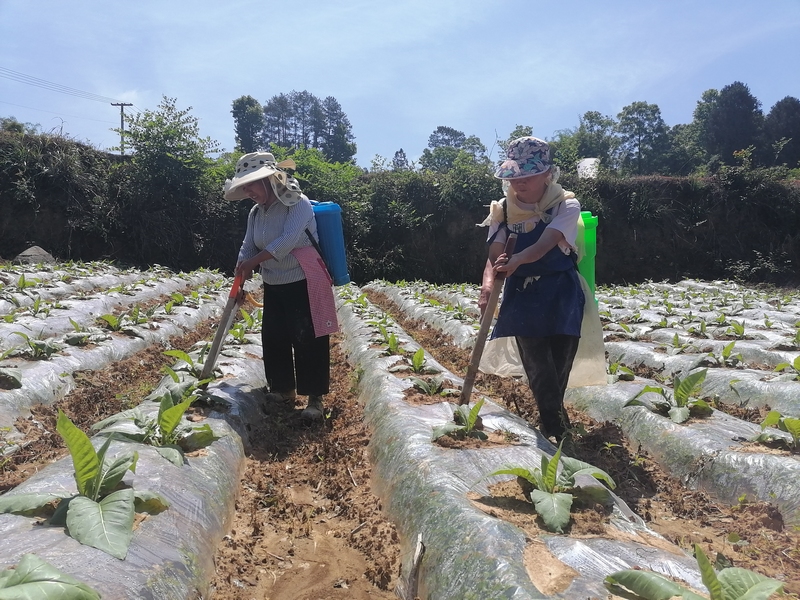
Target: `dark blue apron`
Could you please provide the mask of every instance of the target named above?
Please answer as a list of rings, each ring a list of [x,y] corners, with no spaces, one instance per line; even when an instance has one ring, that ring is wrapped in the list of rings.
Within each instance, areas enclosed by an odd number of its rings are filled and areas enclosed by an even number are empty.
[[[520,265],[511,276],[506,278],[499,315],[490,339],[509,336],[528,337],[544,337],[554,335],[580,336],[585,298],[580,285],[573,255],[566,255],[556,246],[537,261]],[[548,225],[541,220],[531,232],[518,234],[515,253],[520,252],[537,242]],[[509,228],[504,223],[507,233]]]

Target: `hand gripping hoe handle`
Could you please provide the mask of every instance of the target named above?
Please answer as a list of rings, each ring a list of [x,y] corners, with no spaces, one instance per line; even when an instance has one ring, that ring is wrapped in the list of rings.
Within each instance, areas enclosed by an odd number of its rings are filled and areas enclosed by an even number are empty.
[[[237,313],[237,309],[242,303],[244,299],[244,280],[241,275],[237,275],[234,279],[233,284],[220,320],[218,328],[210,349],[205,359],[199,380],[207,379],[211,376],[225,338],[232,325]]]
[[[496,272],[491,292],[481,320],[480,328],[476,338],[467,372],[464,381],[459,401],[460,406],[469,404],[470,398],[490,326],[493,320],[495,311],[502,288],[502,282],[505,278],[505,272]],[[517,238],[517,234],[510,233],[503,252],[510,258],[513,253]]]

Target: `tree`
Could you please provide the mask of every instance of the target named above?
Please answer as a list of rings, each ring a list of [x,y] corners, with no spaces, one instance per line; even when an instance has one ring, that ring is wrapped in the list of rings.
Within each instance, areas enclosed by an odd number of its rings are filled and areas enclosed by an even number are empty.
[[[351,125],[339,102],[333,96],[328,96],[322,101],[321,105],[324,116],[324,129],[321,148],[324,154],[329,161],[342,163],[351,162],[357,151],[357,147],[355,143]]]
[[[661,116],[659,107],[655,104],[651,104],[641,101],[637,101],[623,108],[617,116],[618,122],[616,128],[619,144],[617,152],[620,160],[620,166],[626,172],[638,174],[649,174],[659,172],[663,167],[663,157],[667,154],[669,142],[667,134],[667,128]]]
[[[410,170],[410,165],[406,155],[402,148],[396,152],[392,161],[392,169],[396,171],[403,171]]]
[[[610,165],[612,153],[615,147],[615,140],[614,136],[615,122],[612,117],[603,115],[597,111],[587,111],[580,119],[579,127],[575,133],[578,158],[599,158],[602,164]]]
[[[11,116],[9,117],[0,117],[0,131],[4,131],[12,133],[31,135],[39,134],[40,129],[40,124],[25,123],[18,121],[15,117]]]
[[[282,93],[269,99],[263,108],[264,117],[263,141],[265,146],[272,144],[276,144],[283,147],[292,147],[294,141],[291,136],[292,103],[289,96]]]
[[[499,155],[502,161],[506,158],[506,150],[512,141],[522,137],[528,137],[533,135],[533,128],[529,126],[517,125],[515,128],[504,141],[500,141],[500,150]]]
[[[233,101],[231,112],[234,118],[235,130],[236,150],[243,153],[253,153],[261,147],[262,130],[264,129],[264,114],[262,106],[256,99],[248,95],[239,98]]]
[[[207,154],[219,151],[217,143],[209,138],[200,138],[198,119],[190,114],[191,108],[179,109],[176,105],[176,99],[164,96],[156,111],[146,110],[138,114],[127,115],[126,146],[133,150],[130,162],[123,163],[115,172],[113,185],[120,190],[119,225],[121,229],[119,238],[124,247],[125,257],[139,263],[153,263],[165,256],[170,256],[179,267],[196,263],[196,253],[205,243],[201,236],[203,205],[212,198],[218,198],[220,190],[205,174],[210,162]]]
[[[459,156],[464,155],[471,163],[488,165],[489,161],[486,155],[486,149],[478,137],[473,135],[468,137],[462,132],[446,126],[438,126],[429,137],[428,148],[424,149],[419,161],[422,168],[426,170],[445,173],[451,170]]]
[[[705,144],[708,155],[718,155],[724,164],[735,164],[734,152],[745,149],[750,146],[761,147],[760,141],[763,124],[763,114],[760,107],[760,103],[750,92],[748,86],[740,82],[734,82],[721,90],[711,106],[708,116]]]
[[[773,155],[775,164],[785,164],[790,168],[800,168],[800,100],[788,95],[773,106],[764,121],[764,131],[767,147],[776,151]]]
[[[578,148],[578,139],[575,130],[566,129],[555,132],[553,140],[549,142],[552,162],[564,173],[573,174],[577,174],[577,164],[580,158]]]

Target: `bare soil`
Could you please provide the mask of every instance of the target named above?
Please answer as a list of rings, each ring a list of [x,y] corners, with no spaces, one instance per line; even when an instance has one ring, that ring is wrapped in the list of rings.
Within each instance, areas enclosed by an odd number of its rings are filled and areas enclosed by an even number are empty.
[[[332,392],[325,398],[329,414],[324,423],[310,428],[298,418],[302,406],[264,405],[264,420],[255,426],[232,529],[215,552],[216,575],[212,582],[213,598],[222,600],[287,599],[295,600],[393,598],[400,566],[398,537],[394,526],[383,517],[379,499],[371,493],[367,444],[369,440],[355,388],[355,377],[340,349],[340,337],[332,336]],[[616,493],[658,533],[687,551],[697,542],[711,558],[719,553],[732,563],[783,580],[788,591],[800,595],[800,532],[784,525],[779,512],[768,504],[743,502],[735,507],[717,502],[704,493],[691,490],[659,469],[642,448],[632,448],[615,425],[595,422],[571,410],[572,422],[584,426],[586,434],[576,438],[574,456],[606,470],[618,484]],[[20,483],[42,466],[67,453],[55,431],[56,408],[62,408],[84,432],[97,421],[139,403],[161,379],[160,367],[173,362],[162,354],[163,348],[151,348],[98,372],[79,373],[79,388],[56,407],[37,407],[31,419],[16,424],[26,435],[25,447],[0,468],[0,493]],[[369,294],[370,300],[382,307],[444,366],[463,377],[469,362],[469,352],[457,348],[447,336],[419,322],[408,321],[384,296]],[[539,417],[527,387],[513,380],[479,374],[474,389],[499,401],[535,426]],[[527,519],[525,527],[536,526],[525,499],[507,490],[498,494],[508,500],[475,499],[504,519]],[[577,511],[569,534],[593,535],[603,530],[606,516],[597,506]],[[171,340],[172,347],[188,351],[196,340],[213,337],[212,323],[205,323],[187,336]],[[535,582],[545,590],[557,591],[571,575],[554,566],[552,578]],[[528,551],[530,560],[538,560],[534,541]],[[510,510],[497,504],[513,500]],[[515,443],[507,438],[494,443]]]

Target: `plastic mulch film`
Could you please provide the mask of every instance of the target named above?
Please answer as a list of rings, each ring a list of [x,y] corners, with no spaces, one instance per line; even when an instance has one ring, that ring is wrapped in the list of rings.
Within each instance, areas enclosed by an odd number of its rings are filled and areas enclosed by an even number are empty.
[[[461,348],[468,349],[474,345],[476,329],[476,323],[479,328],[479,323],[477,319],[471,322],[464,322],[456,319],[441,310],[422,304],[414,299],[410,292],[403,290],[397,286],[389,285],[376,281],[364,286],[364,290],[373,290],[383,294],[395,302],[405,315],[410,318],[423,320],[453,338],[455,345]]]
[[[400,587],[415,590],[419,597],[438,599],[521,599],[606,597],[603,578],[620,569],[636,566],[679,577],[698,587],[701,579],[693,560],[676,547],[674,553],[663,549],[670,544],[657,537],[616,497],[610,525],[629,541],[576,539],[545,533],[536,540],[528,540],[524,531],[479,509],[466,495],[470,491],[489,497],[488,485],[509,477],[487,478],[488,474],[510,464],[532,469],[540,465],[542,453],[552,456],[556,449],[518,417],[487,400],[480,414],[487,429],[507,430],[519,436],[519,442],[512,446],[458,451],[445,449],[431,442],[433,427],[453,419],[453,405],[446,402],[416,407],[403,401],[403,391],[412,384],[386,370],[398,360],[398,356],[383,356],[374,346],[376,334],[350,304],[339,302],[339,313],[345,335],[344,346],[354,368],[364,371],[360,380],[361,400],[365,406],[365,420],[371,431],[370,449],[373,466],[373,488],[400,533],[403,557]],[[551,555],[578,572],[564,590],[548,595],[539,591],[531,579],[539,572],[528,573],[523,557],[529,545],[544,543]],[[418,566],[413,560],[418,539],[425,548]],[[444,375],[456,382],[460,379],[444,371]],[[408,338],[400,333],[401,343]]]
[[[785,416],[800,417],[800,383],[796,381],[779,381],[774,372],[742,368],[709,367],[701,388],[703,395],[709,397],[718,396],[720,401],[733,405],[750,406],[769,406]],[[609,363],[619,363],[631,368],[644,366],[668,376],[688,374],[693,369],[705,366],[707,354],[683,353],[672,355],[654,350],[655,346],[648,342],[605,342]],[[738,352],[738,345],[732,351]]]
[[[694,489],[701,489],[724,501],[736,503],[742,495],[775,504],[780,509],[786,524],[800,524],[800,461],[794,456],[759,452],[752,444],[745,444],[761,433],[760,427],[715,410],[710,417],[696,419],[680,424],[640,406],[622,407],[643,388],[643,383],[619,383],[603,388],[580,388],[567,391],[566,402],[599,422],[612,421],[620,427],[628,440],[634,445],[639,444],[666,470]]]
[[[99,370],[116,361],[121,360],[155,344],[166,344],[170,337],[183,334],[197,326],[201,322],[217,315],[227,298],[225,292],[217,292],[215,296],[197,308],[184,306],[176,307],[171,315],[161,315],[162,320],[134,327],[138,336],[114,335],[90,348],[66,346],[63,351],[53,355],[47,360],[6,359],[3,364],[20,369],[22,388],[0,391],[0,427],[12,427],[17,418],[26,414],[34,404],[52,404],[67,395],[76,386],[72,373],[82,370]],[[13,429],[8,438],[14,440]]]
[[[124,481],[139,489],[161,493],[170,503],[168,510],[147,517],[136,528],[125,560],[119,560],[99,550],[80,544],[66,534],[63,528],[37,525],[34,519],[10,514],[0,515],[0,538],[2,542],[0,570],[17,563],[24,553],[33,553],[98,591],[104,598],[175,599],[192,600],[199,597],[210,597],[209,585],[214,573],[213,556],[220,541],[230,529],[245,458],[244,448],[249,445],[245,424],[262,418],[258,403],[264,399],[257,387],[263,385],[263,367],[259,360],[226,357],[219,365],[227,378],[210,384],[208,390],[220,407],[206,421],[219,438],[202,450],[187,456],[184,466],[178,467],[160,456],[150,446],[114,441],[109,450],[109,457],[132,448],[139,452],[136,474],[127,473]],[[75,491],[72,460],[68,457],[50,465],[7,494],[50,492],[56,490]],[[146,414],[158,412],[158,403],[146,401],[139,405]],[[98,448],[106,438],[96,435],[92,443]],[[243,374],[244,378],[231,377],[232,372]],[[255,350],[247,346],[248,354]]]
[[[93,326],[98,317],[176,292],[188,286],[196,287],[214,280],[224,280],[223,276],[206,272],[191,275],[184,278],[173,277],[138,285],[126,293],[102,291],[124,284],[125,280],[139,281],[131,275],[124,276],[121,282],[119,277],[109,275],[102,278],[102,288],[87,296],[75,296],[80,287],[77,282],[66,285],[63,294],[58,295],[58,308],[53,309],[43,318],[24,314],[10,323],[0,322],[0,351],[13,347],[25,346],[26,341],[15,333],[20,331],[33,338],[43,339],[74,331],[74,327],[70,319],[83,326]],[[45,300],[47,290],[43,290],[36,295]]]

